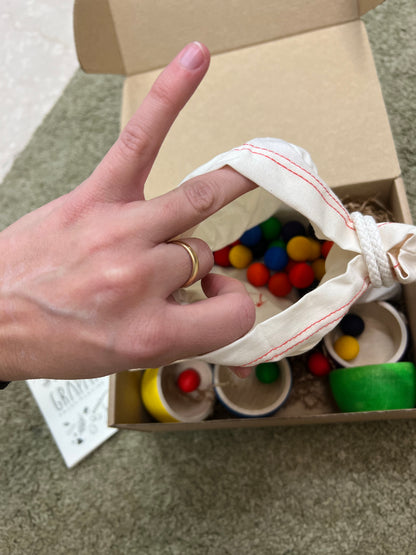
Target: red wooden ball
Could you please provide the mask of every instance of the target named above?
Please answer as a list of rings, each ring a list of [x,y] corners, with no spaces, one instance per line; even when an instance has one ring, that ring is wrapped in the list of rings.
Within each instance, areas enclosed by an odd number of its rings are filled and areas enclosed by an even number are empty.
[[[314,279],[314,272],[312,267],[308,263],[304,262],[300,262],[293,266],[289,273],[289,279],[293,286],[299,289],[304,289],[308,287],[313,283]]]
[[[231,251],[231,246],[227,246],[223,248],[214,252],[213,253],[215,265],[216,264],[219,266],[226,267],[230,266],[229,255],[230,249]]]
[[[290,259],[284,270],[285,272],[289,274],[289,273],[293,267],[298,263]]]
[[[334,243],[331,241],[327,240],[326,242],[325,240],[321,247],[321,254],[323,258],[326,258],[328,256],[329,252],[332,247]]]
[[[253,285],[259,287],[266,285],[270,277],[270,272],[264,264],[260,262],[255,262],[250,265],[247,269],[247,280]]]
[[[323,354],[319,352],[315,352],[310,355],[307,362],[309,371],[316,376],[324,376],[328,374],[331,370],[330,362]]]
[[[284,272],[278,272],[272,275],[268,283],[268,287],[271,293],[278,297],[283,297],[289,294],[292,288],[292,284],[290,282],[288,275]]]
[[[185,393],[189,393],[194,391],[199,388],[200,382],[200,375],[196,370],[192,368],[188,368],[180,373],[177,379],[177,385],[180,390]]]

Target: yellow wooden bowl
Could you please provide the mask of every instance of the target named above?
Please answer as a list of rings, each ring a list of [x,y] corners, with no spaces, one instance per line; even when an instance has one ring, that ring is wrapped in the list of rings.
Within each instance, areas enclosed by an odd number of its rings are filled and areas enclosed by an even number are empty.
[[[158,368],[150,368],[145,370],[141,382],[141,395],[143,403],[148,412],[157,420],[161,422],[198,422],[207,418],[212,413],[215,397],[212,386],[212,366],[202,361],[189,360]],[[185,393],[180,390],[176,383],[179,375],[187,368],[193,368],[199,373],[200,383],[198,390],[190,393]]]

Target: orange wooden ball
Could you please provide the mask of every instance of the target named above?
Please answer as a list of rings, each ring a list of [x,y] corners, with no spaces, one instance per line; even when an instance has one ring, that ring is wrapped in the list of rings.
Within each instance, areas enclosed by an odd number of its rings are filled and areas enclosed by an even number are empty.
[[[260,287],[266,285],[269,280],[270,276],[270,272],[264,264],[260,262],[253,262],[247,269],[247,279],[253,286]]]

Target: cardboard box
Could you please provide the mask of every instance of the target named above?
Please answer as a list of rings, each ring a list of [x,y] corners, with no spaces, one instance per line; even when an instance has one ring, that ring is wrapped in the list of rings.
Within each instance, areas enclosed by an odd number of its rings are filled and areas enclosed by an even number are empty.
[[[146,186],[146,197],[152,198],[174,187],[191,171],[214,156],[256,137],[279,137],[303,147],[309,151],[323,179],[342,197],[365,198],[377,194],[391,210],[396,220],[411,224],[411,217],[387,115],[366,31],[360,16],[382,0],[239,0],[237,11],[233,1],[217,0],[76,0],[74,15],[76,44],[81,67],[88,72],[125,74],[121,120],[123,126],[139,105],[160,71],[186,43],[196,39],[206,44],[212,52],[211,66],[207,76],[174,125],[163,146]],[[263,426],[416,417],[416,410],[344,414],[337,413],[329,399],[316,409],[285,407],[273,417],[261,419],[215,419],[195,424],[160,424],[152,422],[141,404],[139,392],[140,372],[125,372],[112,377],[110,391],[109,425],[149,431]],[[416,287],[408,286],[404,291],[407,307],[416,303]],[[416,317],[408,310],[413,339],[416,332]]]

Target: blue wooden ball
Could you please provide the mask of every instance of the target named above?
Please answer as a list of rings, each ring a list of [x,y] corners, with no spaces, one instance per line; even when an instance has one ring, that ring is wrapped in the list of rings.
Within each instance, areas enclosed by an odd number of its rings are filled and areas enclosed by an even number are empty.
[[[283,270],[286,266],[289,260],[289,258],[287,254],[286,249],[278,246],[274,246],[269,248],[266,252],[264,256],[264,264],[271,270],[275,271],[279,271]]]
[[[240,243],[248,247],[251,247],[257,244],[262,238],[262,231],[261,229],[258,225],[251,228],[245,232],[243,234],[240,238]]]

